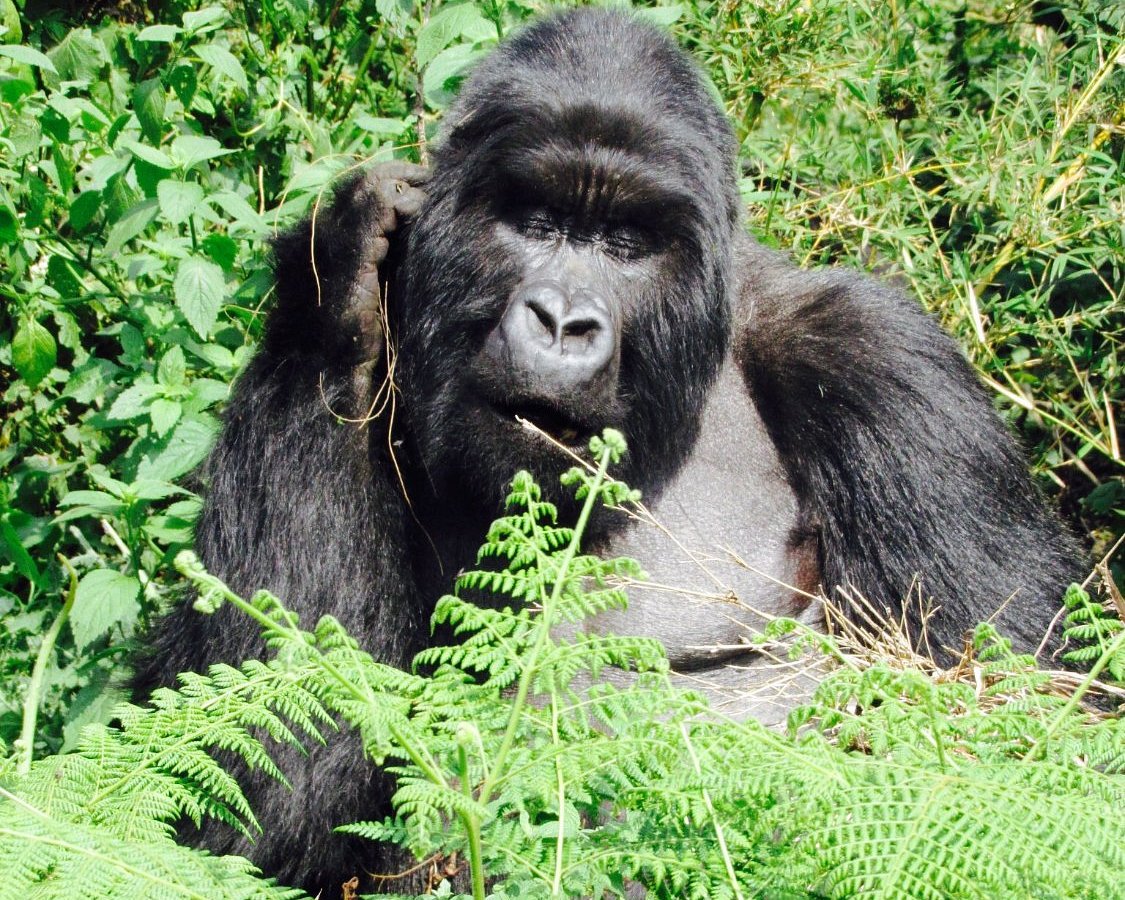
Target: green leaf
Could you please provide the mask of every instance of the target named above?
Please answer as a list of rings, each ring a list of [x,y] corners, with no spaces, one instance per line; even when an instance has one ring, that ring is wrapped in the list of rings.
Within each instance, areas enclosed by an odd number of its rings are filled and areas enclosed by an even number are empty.
[[[212,66],[214,70],[232,82],[244,92],[248,93],[249,87],[246,74],[241,64],[237,59],[227,48],[215,43],[195,47],[196,54],[205,62]]]
[[[89,225],[99,210],[103,193],[99,190],[88,190],[81,193],[70,205],[69,218],[69,225],[76,231],[81,231]]]
[[[106,415],[113,420],[126,421],[146,414],[148,410],[148,403],[157,393],[157,387],[150,381],[138,381],[124,390],[114,401]]]
[[[112,256],[120,252],[126,243],[142,233],[158,214],[158,204],[156,199],[145,199],[135,204],[115,223],[108,236],[104,250],[105,255]]]
[[[137,34],[135,39],[139,41],[168,43],[174,40],[181,31],[180,27],[172,24],[159,24],[146,27]]]
[[[442,8],[434,15],[419,32],[416,44],[415,61],[419,69],[425,68],[437,55],[456,39],[464,37],[472,42],[493,39],[497,36],[495,26],[484,17],[475,5],[467,3]]]
[[[36,387],[55,365],[57,354],[56,342],[50,332],[41,324],[33,319],[28,319],[20,326],[12,340],[12,364],[25,382],[32,387]]]
[[[70,31],[63,38],[47,55],[54,66],[52,82],[71,81],[92,81],[98,76],[102,68],[110,63],[104,46],[87,27]]]
[[[194,468],[205,458],[218,431],[217,422],[210,416],[189,418],[183,417],[168,436],[156,444],[142,459],[138,467],[138,478],[165,480],[170,481],[180,477]]]
[[[77,298],[82,292],[82,286],[80,278],[75,271],[72,262],[61,255],[51,255],[47,265],[47,281],[64,299]]]
[[[228,12],[220,6],[213,6],[196,11],[185,13],[182,18],[183,27],[185,31],[196,33],[203,33],[214,30],[228,19]]]
[[[456,96],[456,92],[471,66],[486,54],[487,50],[474,48],[472,44],[458,44],[444,50],[436,56],[425,71],[423,76],[424,98],[431,107],[441,110],[448,106]]]
[[[157,398],[151,403],[150,414],[153,427],[156,434],[161,437],[167,434],[180,418],[182,412],[181,403],[165,398]]]
[[[153,145],[157,146],[161,143],[165,122],[166,92],[160,78],[152,78],[140,83],[133,92],[133,107],[143,134]]]
[[[211,196],[210,200],[221,208],[241,226],[245,227],[251,234],[264,236],[272,231],[264,218],[241,196],[231,191],[224,191]]]
[[[140,609],[139,600],[141,585],[137,578],[112,570],[97,570],[85,574],[79,582],[69,620],[76,647],[80,652],[116,625],[130,626],[135,622]]]
[[[172,179],[166,179],[158,182],[157,193],[161,211],[168,222],[175,225],[185,222],[197,209],[204,196],[204,189],[196,182],[183,182]]]
[[[209,336],[222,305],[224,294],[224,280],[221,268],[209,261],[196,257],[188,257],[179,263],[173,287],[176,303],[196,333],[205,339]]]
[[[220,143],[213,138],[193,135],[182,135],[174,140],[171,145],[171,151],[178,164],[185,170],[203,161],[234,153],[234,150],[224,149]]]
[[[201,242],[201,248],[211,259],[222,267],[226,273],[232,271],[238,252],[238,246],[236,242],[224,234],[212,233]]]
[[[3,549],[16,568],[25,578],[34,583],[39,581],[40,573],[33,559],[24,547],[16,530],[6,519],[0,519],[0,537],[3,541]]]
[[[6,205],[0,205],[0,243],[9,244],[13,244],[17,242],[19,238],[19,234],[18,223],[15,214]]]
[[[183,349],[178,346],[173,346],[164,354],[157,368],[157,382],[165,387],[178,388],[186,385],[186,364]]]
[[[7,57],[23,64],[41,68],[53,73],[57,73],[57,69],[51,59],[40,51],[28,46],[7,44],[0,47],[0,56]]]
[[[130,140],[122,140],[120,145],[136,157],[152,165],[165,170],[172,170],[176,168],[176,163],[165,153],[155,148]]]

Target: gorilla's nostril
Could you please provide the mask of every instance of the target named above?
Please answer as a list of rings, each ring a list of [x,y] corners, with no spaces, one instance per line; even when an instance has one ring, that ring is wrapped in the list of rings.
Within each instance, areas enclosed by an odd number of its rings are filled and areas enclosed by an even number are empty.
[[[543,335],[548,336],[553,341],[556,336],[558,328],[556,317],[548,307],[537,299],[526,300],[526,306],[530,313],[528,321],[533,330],[537,330]]]
[[[581,317],[565,322],[562,331],[563,337],[593,337],[600,328],[601,324],[598,320],[591,317]]]

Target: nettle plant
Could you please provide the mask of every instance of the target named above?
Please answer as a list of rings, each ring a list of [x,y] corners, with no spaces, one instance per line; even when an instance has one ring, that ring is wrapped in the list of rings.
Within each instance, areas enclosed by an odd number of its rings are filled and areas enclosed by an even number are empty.
[[[433,618],[462,637],[460,645],[427,649],[408,673],[375,662],[329,617],[307,631],[266,592],[242,600],[184,552],[177,563],[196,588],[201,613],[231,602],[260,624],[274,658],[184,676],[179,690],[158,689],[148,706],[121,705],[116,726],[87,725],[74,752],[31,762],[30,751],[0,767],[0,897],[297,897],[296,893],[258,881],[239,859],[217,858],[174,845],[172,821],[213,816],[252,833],[258,826],[236,783],[210,753],[222,748],[281,778],[266,749],[272,741],[331,740],[334,717],[358,730],[368,756],[396,773],[393,817],[345,826],[348,832],[405,846],[421,858],[464,858],[473,897],[621,897],[637,882],[653,897],[1118,897],[1125,858],[1125,736],[1121,720],[1090,713],[1079,702],[1094,677],[1125,645],[1120,628],[1105,637],[1091,676],[1067,694],[985,625],[976,634],[975,678],[942,680],[915,669],[859,664],[818,635],[797,644],[831,651],[841,665],[790,719],[789,735],[722,719],[698,697],[670,687],[663,649],[651,640],[587,634],[557,627],[626,602],[615,578],[640,576],[632,560],[599,560],[581,552],[582,531],[596,503],[628,504],[633,493],[605,473],[624,448],[620,436],[609,431],[590,445],[598,467],[573,469],[565,478],[584,502],[575,528],[563,527],[529,474],[515,476],[505,516],[495,522],[480,553],[481,569],[461,575],[457,591],[483,597],[486,607],[454,594],[440,599]],[[631,670],[636,679],[624,688],[598,682],[607,666]],[[778,619],[763,640],[794,632],[797,623]],[[1098,617],[1075,592],[1073,604],[1084,622]]]

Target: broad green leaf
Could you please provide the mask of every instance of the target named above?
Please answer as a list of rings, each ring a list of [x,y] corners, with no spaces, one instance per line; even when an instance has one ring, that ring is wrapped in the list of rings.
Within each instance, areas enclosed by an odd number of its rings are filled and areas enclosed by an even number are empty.
[[[97,570],[85,574],[79,582],[69,621],[77,650],[82,651],[116,625],[130,626],[135,622],[140,609],[139,600],[141,585],[137,578],[112,570]]]
[[[181,403],[165,398],[157,398],[151,403],[150,414],[153,427],[156,434],[161,437],[167,434],[180,418],[182,412]]]
[[[161,359],[157,369],[157,380],[159,384],[172,388],[184,387],[186,380],[186,364],[183,349],[178,346],[172,346]]]
[[[7,57],[23,64],[41,68],[49,72],[57,73],[57,69],[51,59],[40,51],[28,46],[11,44],[0,46],[0,56]]]
[[[183,135],[174,139],[171,145],[171,151],[179,166],[186,170],[200,162],[236,152],[225,148],[214,138],[191,135]]]
[[[224,281],[222,269],[212,262],[196,257],[187,257],[179,263],[173,287],[176,303],[196,333],[205,339],[209,336],[222,305],[224,294]]]
[[[110,232],[105,245],[104,252],[108,257],[120,252],[126,243],[143,232],[158,214],[158,201],[154,198],[143,200],[137,203],[116,222]]]
[[[176,163],[164,152],[155,148],[135,141],[123,140],[120,145],[138,158],[152,165],[164,170],[172,170],[176,168]]]
[[[47,55],[54,66],[51,83],[66,81],[90,81],[96,78],[104,66],[108,65],[109,61],[104,45],[94,36],[89,28],[71,30],[62,39]]]
[[[220,6],[212,6],[196,11],[188,12],[183,15],[182,20],[184,30],[189,32],[200,33],[214,30],[226,21],[230,14]]]
[[[423,69],[443,50],[456,40],[463,37],[473,42],[497,38],[495,26],[485,18],[474,4],[464,3],[441,8],[422,28],[418,35],[415,53],[415,61],[418,68]]]
[[[160,78],[153,78],[142,82],[136,87],[133,93],[134,110],[143,134],[153,145],[160,146],[165,122],[166,92]]]
[[[165,481],[149,479],[143,479],[135,482],[128,487],[132,496],[140,500],[150,501],[163,499],[178,494],[190,496],[190,492],[178,486]]]
[[[258,235],[266,235],[272,230],[264,218],[241,196],[231,191],[224,191],[211,196],[210,201],[217,205],[229,215],[240,225],[245,227],[250,233]]]
[[[157,443],[151,451],[145,454],[138,467],[138,478],[170,481],[180,477],[194,468],[205,458],[218,431],[218,424],[210,415],[190,418],[183,417],[167,437]]]
[[[47,267],[47,281],[64,299],[77,298],[82,291],[80,276],[76,273],[73,262],[57,254],[50,257]]]
[[[666,6],[637,8],[631,10],[636,16],[663,28],[668,28],[684,15],[685,7],[680,4]]]
[[[237,257],[238,249],[236,242],[224,234],[212,233],[201,242],[201,247],[208,257],[221,266],[227,272],[231,271]]]
[[[135,39],[139,41],[167,43],[173,41],[181,31],[178,25],[166,24],[159,24],[146,27],[139,32]]]
[[[461,82],[473,65],[488,52],[482,48],[478,49],[469,44],[456,44],[440,52],[426,69],[423,76],[424,98],[431,107],[441,110],[448,106],[454,99]]]
[[[12,340],[12,364],[23,380],[32,387],[37,386],[56,364],[57,350],[55,339],[45,327],[34,319],[28,319],[22,323]]]
[[[158,182],[157,193],[161,211],[168,222],[177,225],[186,221],[197,209],[204,196],[204,189],[196,182],[183,182],[173,179],[166,179]]]
[[[232,82],[244,92],[248,92],[249,88],[247,77],[241,63],[227,48],[215,43],[194,48],[196,54],[216,71]]]
[[[146,381],[138,381],[124,390],[114,401],[107,414],[110,419],[122,421],[126,421],[148,413],[148,403],[157,393],[157,388],[154,383]]]
[[[102,190],[88,190],[81,193],[70,205],[69,224],[76,231],[80,231],[90,224],[100,207],[102,199]]]

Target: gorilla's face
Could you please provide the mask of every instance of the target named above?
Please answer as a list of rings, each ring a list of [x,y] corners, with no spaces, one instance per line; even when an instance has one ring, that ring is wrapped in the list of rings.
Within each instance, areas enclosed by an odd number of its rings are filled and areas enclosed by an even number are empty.
[[[517,38],[473,77],[448,119],[455,124],[436,155],[428,205],[413,224],[398,286],[403,296],[390,298],[401,369],[395,374],[410,404],[405,413],[412,444],[438,494],[459,487],[490,508],[498,503],[513,472],[526,467],[549,489],[571,462],[562,450],[520,424],[518,417],[531,421],[565,447],[581,452],[590,436],[609,424],[625,433],[631,452],[621,476],[642,489],[657,487],[680,466],[695,437],[702,400],[725,354],[729,327],[728,272],[735,206],[728,134],[723,120],[674,46],[654,33],[652,45],[637,52],[670,54],[682,79],[672,97],[612,91],[589,74],[641,62],[629,59],[561,66],[560,47],[522,48]]]

